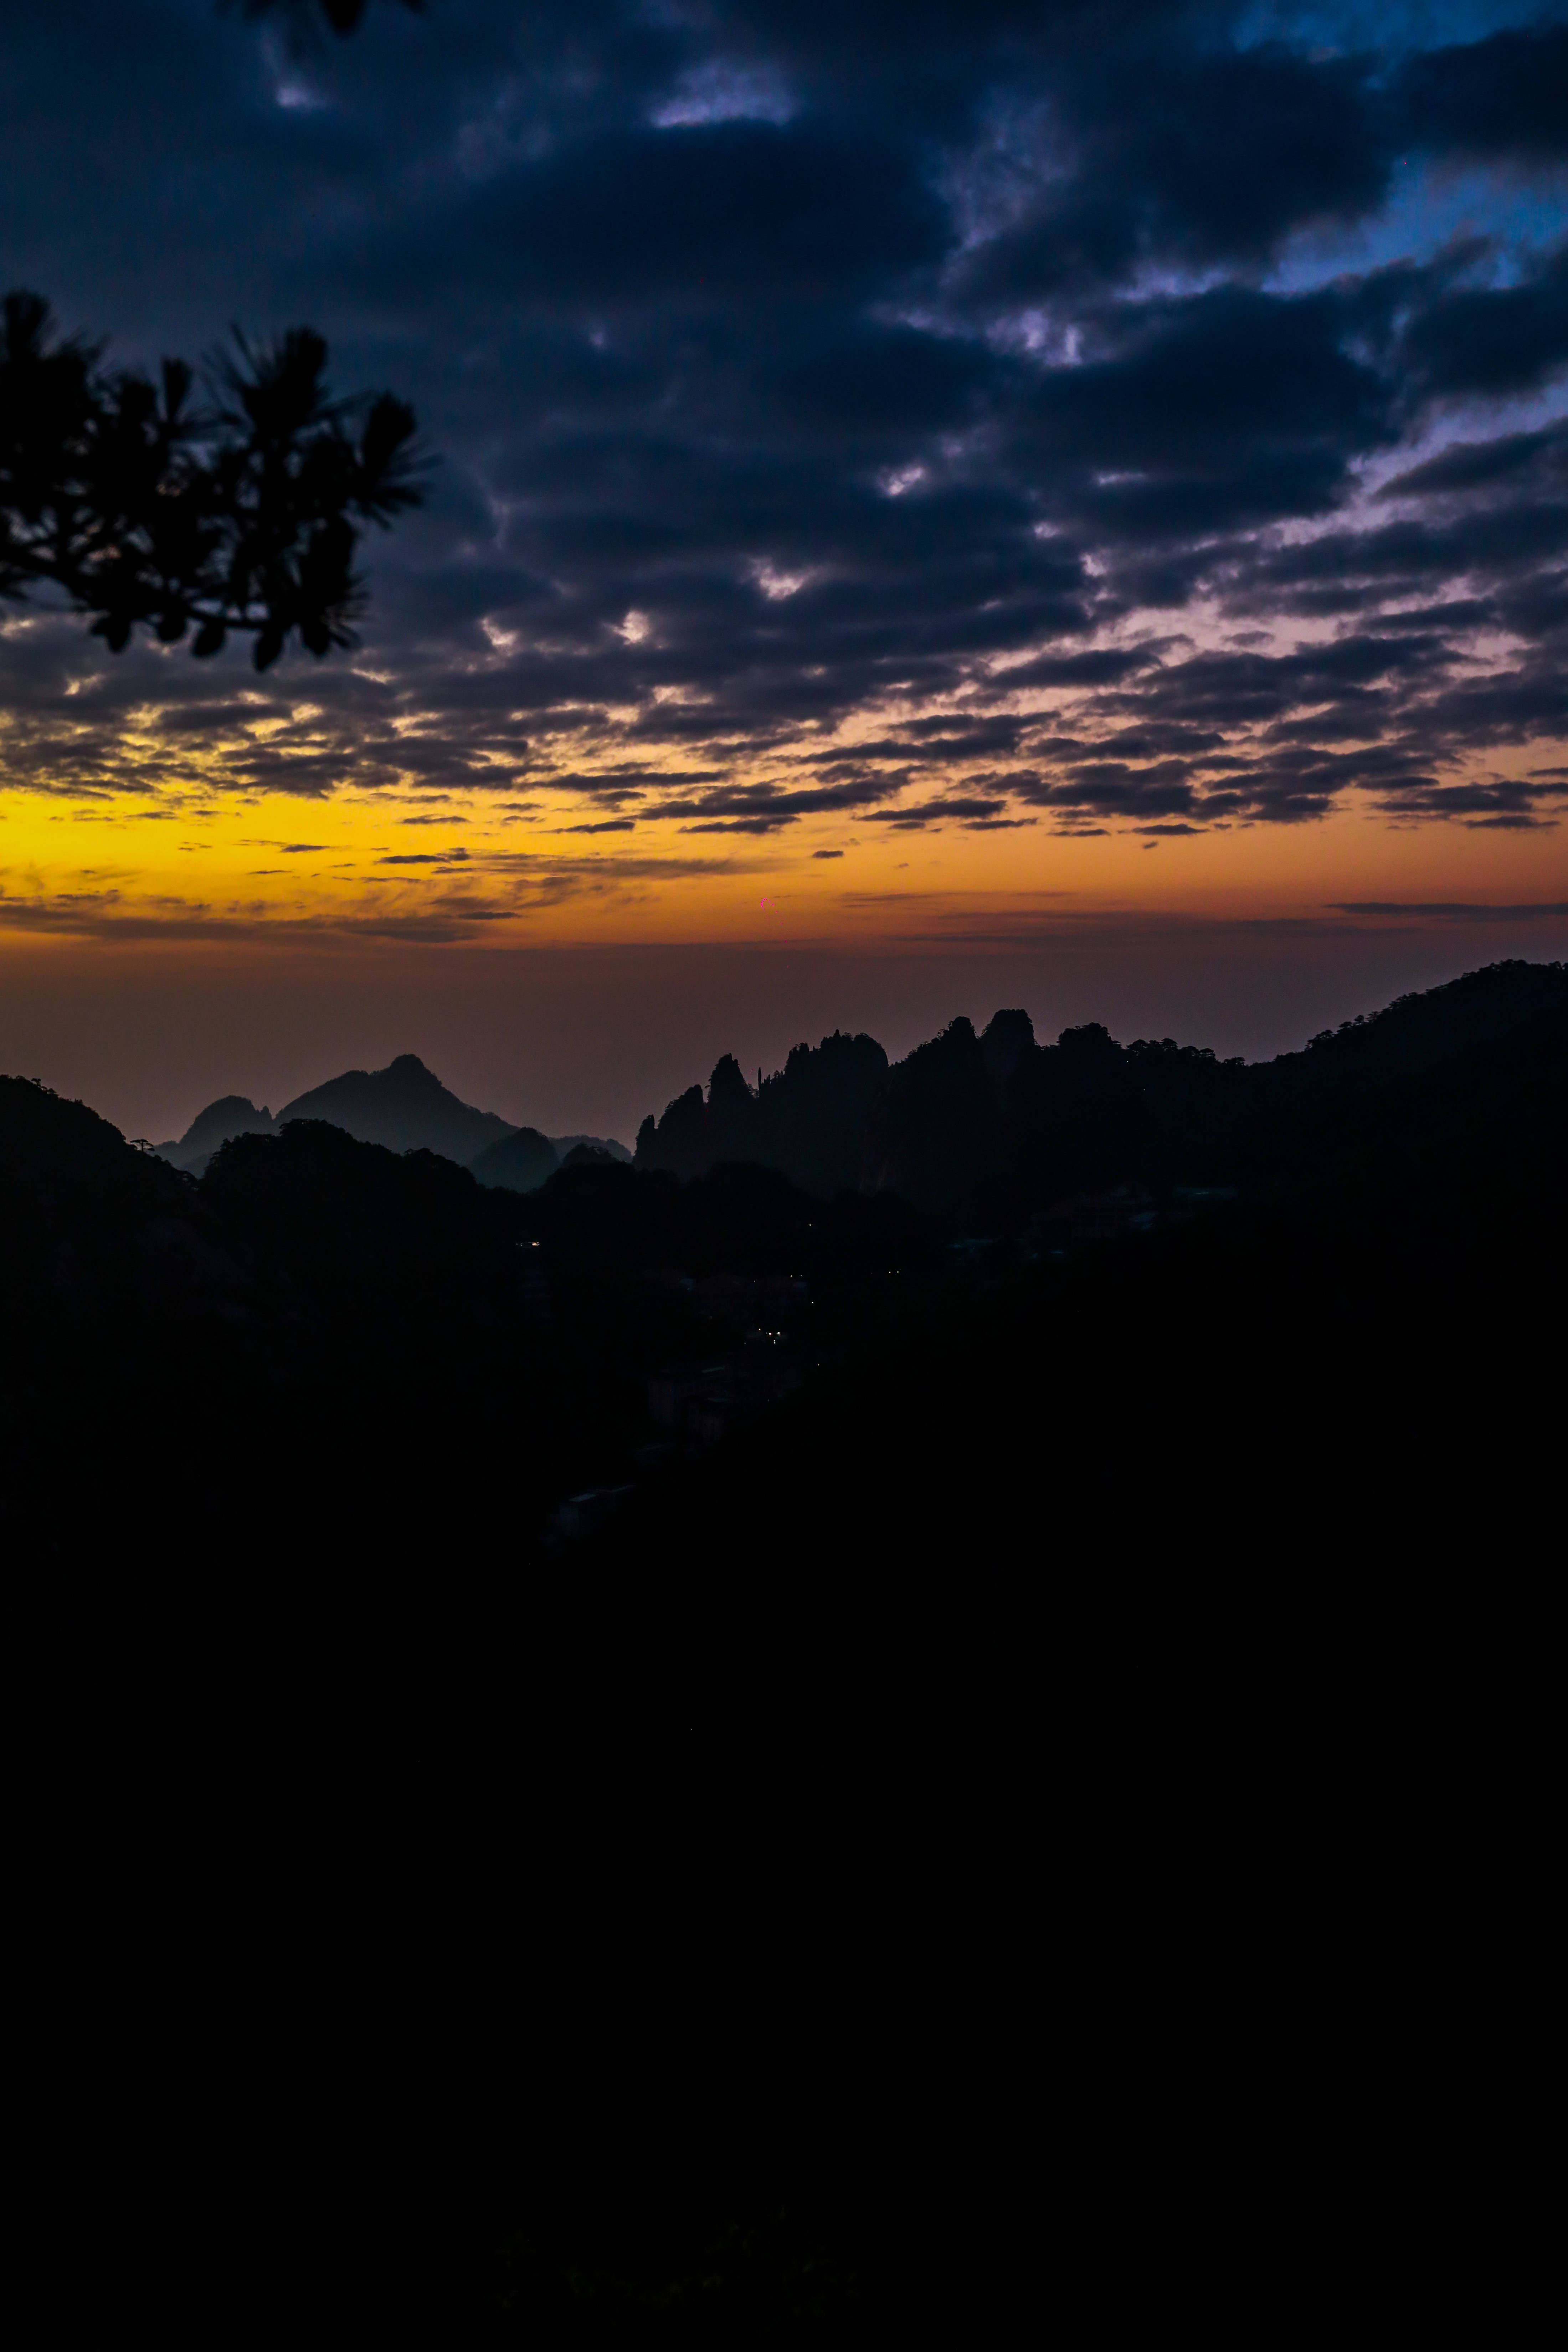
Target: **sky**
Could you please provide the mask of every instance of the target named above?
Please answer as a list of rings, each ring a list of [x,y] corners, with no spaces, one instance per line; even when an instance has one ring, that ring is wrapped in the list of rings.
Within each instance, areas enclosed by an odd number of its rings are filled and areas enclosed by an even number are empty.
[[[279,1102],[344,1067],[416,1050],[467,1097],[548,1129],[624,1133],[731,1049],[750,1070],[834,1026],[868,1026],[897,1054],[953,1015],[1022,1003],[1046,1036],[1071,1019],[1257,1055],[1496,956],[1568,954],[1568,9],[1487,5],[1185,5],[1161,0],[431,0],[420,15],[382,0],[341,40],[301,6],[250,15],[205,0],[77,0],[5,11],[0,39],[0,273],[131,365],[308,321],[327,336],[340,390],[392,389],[415,403],[430,463],[426,507],[364,547],[370,601],[355,650],[253,672],[239,644],[210,662],[142,639],[115,657],[65,613],[0,606],[0,1064],[84,1097],[132,1133],[176,1134],[218,1092]]]

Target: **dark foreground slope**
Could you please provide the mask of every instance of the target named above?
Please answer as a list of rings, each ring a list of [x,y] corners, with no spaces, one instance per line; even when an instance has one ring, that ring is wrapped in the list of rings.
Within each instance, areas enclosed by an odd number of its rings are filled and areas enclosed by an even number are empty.
[[[1312,2118],[1340,2181],[1369,2004],[1389,2098],[1419,2101],[1434,2023],[1413,1992],[1452,1918],[1457,1851],[1493,1857],[1541,1769],[1528,1663],[1555,1597],[1568,1169],[1568,1017],[1547,1009],[1382,1073],[1350,1067],[1258,1126],[1233,1199],[1157,1202],[1146,1229],[1095,1241],[1024,1215],[964,1228],[887,1194],[823,1201],[774,1171],[725,1165],[690,1181],[587,1160],[524,1198],[311,1123],[227,1143],[199,1184],[128,1148],[92,1113],[11,1081],[0,1087],[5,1328],[0,1439],[8,1622],[31,1722],[18,1801],[90,1914],[50,1958],[100,2095],[105,2190],[68,2210],[58,2236],[74,2317],[98,2278],[111,2316],[156,2305],[172,2341],[278,2340],[306,2309],[347,2340],[494,2345],[1009,2340],[1046,2256],[1069,2240],[1115,2337],[1148,2271],[1227,2341],[1253,2342],[1259,2302],[1237,2238],[1297,2288],[1272,2241],[1281,2190],[1206,2168],[1206,2136],[1251,2151],[1261,2108]],[[171,2116],[166,2019],[206,2016],[222,2066],[177,2116],[196,2158],[149,2222],[135,2188],[163,2179],[144,2118]],[[628,1488],[595,1534],[554,1540],[555,1507],[584,1486]],[[205,2168],[214,2115],[240,2118],[254,2168]],[[688,1370],[700,1427],[651,1422],[649,1386],[681,1396]],[[1403,1907],[1415,1926],[1368,1992],[1369,1951]],[[1217,2085],[1214,2052],[1241,2042],[1247,2083]],[[1409,2074],[1394,2082],[1390,2019],[1409,2019]],[[1384,2226],[1382,2139],[1365,2209]]]
[[[776,1601],[827,1557],[894,1617],[934,1589],[971,1609],[1028,1584],[1050,1609],[1106,1583],[1176,1585],[1198,1564],[1258,1578],[1420,1571],[1463,1556],[1508,1574],[1548,1564],[1542,1521],[1564,1402],[1559,1343],[1568,1286],[1568,1015],[1552,1013],[1413,1076],[1280,1118],[1268,1181],[1142,1234],[1027,1261],[1005,1240],[973,1256],[976,1278],[908,1295],[888,1283],[860,1343],[774,1419],[741,1434],[718,1463],[685,1466],[632,1507],[603,1551],[626,1563],[679,1557],[694,1575],[728,1553],[748,1580],[768,1579]]]
[[[14,1080],[4,1090],[6,1511],[51,1558],[83,1559],[131,1541],[153,1558],[418,1578],[440,1559],[504,1604],[572,1602],[588,1561],[636,1580],[610,1637],[629,1639],[643,1609],[697,1643],[716,1591],[727,1612],[811,1589],[855,1609],[882,1609],[905,1579],[1036,1577],[1063,1551],[1142,1575],[1193,1542],[1234,1564],[1256,1539],[1300,1550],[1305,1528],[1441,1525],[1449,1488],[1505,1511],[1533,1478],[1554,1382],[1541,1361],[1562,1302],[1565,1012],[1528,1008],[1555,980],[1460,984],[1246,1076],[1245,1117],[1211,1108],[1222,1066],[1202,1061],[1163,1095],[1139,1055],[1089,1041],[1013,1057],[1046,1090],[1034,1180],[971,1183],[960,1220],[884,1190],[821,1200],[774,1170],[725,1164],[690,1181],[585,1156],[524,1196],[427,1152],[394,1153],[318,1121],[231,1139],[198,1182],[130,1148],[89,1112]],[[952,1070],[910,1081],[916,1140],[953,1129]],[[973,1169],[995,1138],[980,1097],[966,1137]]]
[[[0,1101],[9,1460],[32,1465],[6,1491],[63,1557],[126,1538],[179,1558],[216,1542],[258,1559],[357,1556],[417,1571],[434,1548],[571,1586],[574,1538],[606,1523],[603,1551],[675,1590],[689,1573],[747,1583],[762,1561],[861,1588],[873,1562],[925,1572],[957,1556],[1015,1561],[1026,1528],[1096,1523],[1101,1489],[1116,1497],[1102,1535],[1132,1558],[1174,1540],[1177,1492],[1235,1536],[1229,1496],[1288,1529],[1300,1515],[1279,1499],[1295,1478],[1311,1509],[1447,1429],[1523,1428],[1543,1391],[1532,1370],[1563,1274],[1564,1012],[1557,968],[1500,967],[1252,1071],[1077,1032],[1046,1053],[1018,1034],[984,1047],[1012,1106],[1004,1120],[951,1033],[890,1073],[882,1115],[917,1194],[934,1155],[969,1165],[956,1211],[916,1207],[892,1187],[821,1199],[775,1170],[724,1164],[694,1180],[584,1156],[524,1196],[427,1152],[394,1153],[318,1120],[229,1139],[197,1182],[129,1146],[87,1109],[9,1080]],[[1442,1440],[1447,1475],[1481,1473],[1474,1444]],[[585,1488],[605,1500],[563,1521],[558,1506]]]

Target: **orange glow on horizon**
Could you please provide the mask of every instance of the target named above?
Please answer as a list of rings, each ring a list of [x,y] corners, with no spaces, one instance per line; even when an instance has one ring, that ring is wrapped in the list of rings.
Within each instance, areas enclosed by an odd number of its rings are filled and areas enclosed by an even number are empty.
[[[673,818],[637,821],[635,830],[581,838],[578,811],[519,815],[475,792],[453,793],[438,814],[407,797],[348,790],[316,801],[274,793],[170,807],[161,796],[79,800],[0,789],[0,929],[37,937],[296,941],[307,937],[481,942],[651,941],[942,939],[953,926],[1121,908],[1261,919],[1359,900],[1503,904],[1559,898],[1568,888],[1568,840],[1552,834],[1396,824],[1353,801],[1314,823],[1175,834],[1060,834],[1045,822],[1004,832],[976,832],[952,822],[910,832],[858,814],[805,818],[771,835],[695,835]]]

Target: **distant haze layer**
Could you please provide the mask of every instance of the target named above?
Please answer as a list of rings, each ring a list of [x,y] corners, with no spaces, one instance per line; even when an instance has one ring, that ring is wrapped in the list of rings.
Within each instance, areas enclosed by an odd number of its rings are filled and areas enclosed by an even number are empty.
[[[35,948],[0,952],[0,1066],[89,1102],[130,1136],[182,1137],[203,1107],[231,1093],[276,1109],[346,1068],[377,1069],[413,1051],[462,1099],[555,1137],[582,1133],[633,1139],[642,1120],[731,1052],[749,1076],[781,1066],[792,1045],[840,1029],[870,1031],[896,1058],[962,1012],[982,1025],[1001,1003],[1023,1006],[1045,1037],[1080,1021],[1101,1021],[1121,1039],[1168,1036],[1255,1059],[1298,1047],[1320,1029],[1498,958],[1568,956],[1568,914],[1484,918],[1462,908],[1446,913],[1338,914],[1270,923],[1113,918],[1056,926],[1016,945],[883,953],[710,946],[366,956],[187,955],[153,947],[98,948],[88,965]]]

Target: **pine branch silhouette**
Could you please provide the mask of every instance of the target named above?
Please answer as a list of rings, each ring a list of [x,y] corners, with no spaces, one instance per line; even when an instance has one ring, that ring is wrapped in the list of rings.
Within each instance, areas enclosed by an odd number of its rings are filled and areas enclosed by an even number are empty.
[[[164,644],[193,635],[196,656],[219,653],[231,633],[252,635],[255,667],[268,669],[294,635],[317,657],[356,642],[352,625],[367,602],[353,561],[363,525],[385,526],[423,498],[414,411],[390,394],[337,401],[326,386],[327,344],[307,327],[254,347],[239,333],[210,368],[207,405],[194,402],[195,371],[182,360],[164,360],[157,383],[135,371],[106,371],[100,345],[56,335],[47,304],[35,293],[6,295],[0,327],[0,597],[26,604],[43,586],[57,588],[116,653],[142,624]]]

